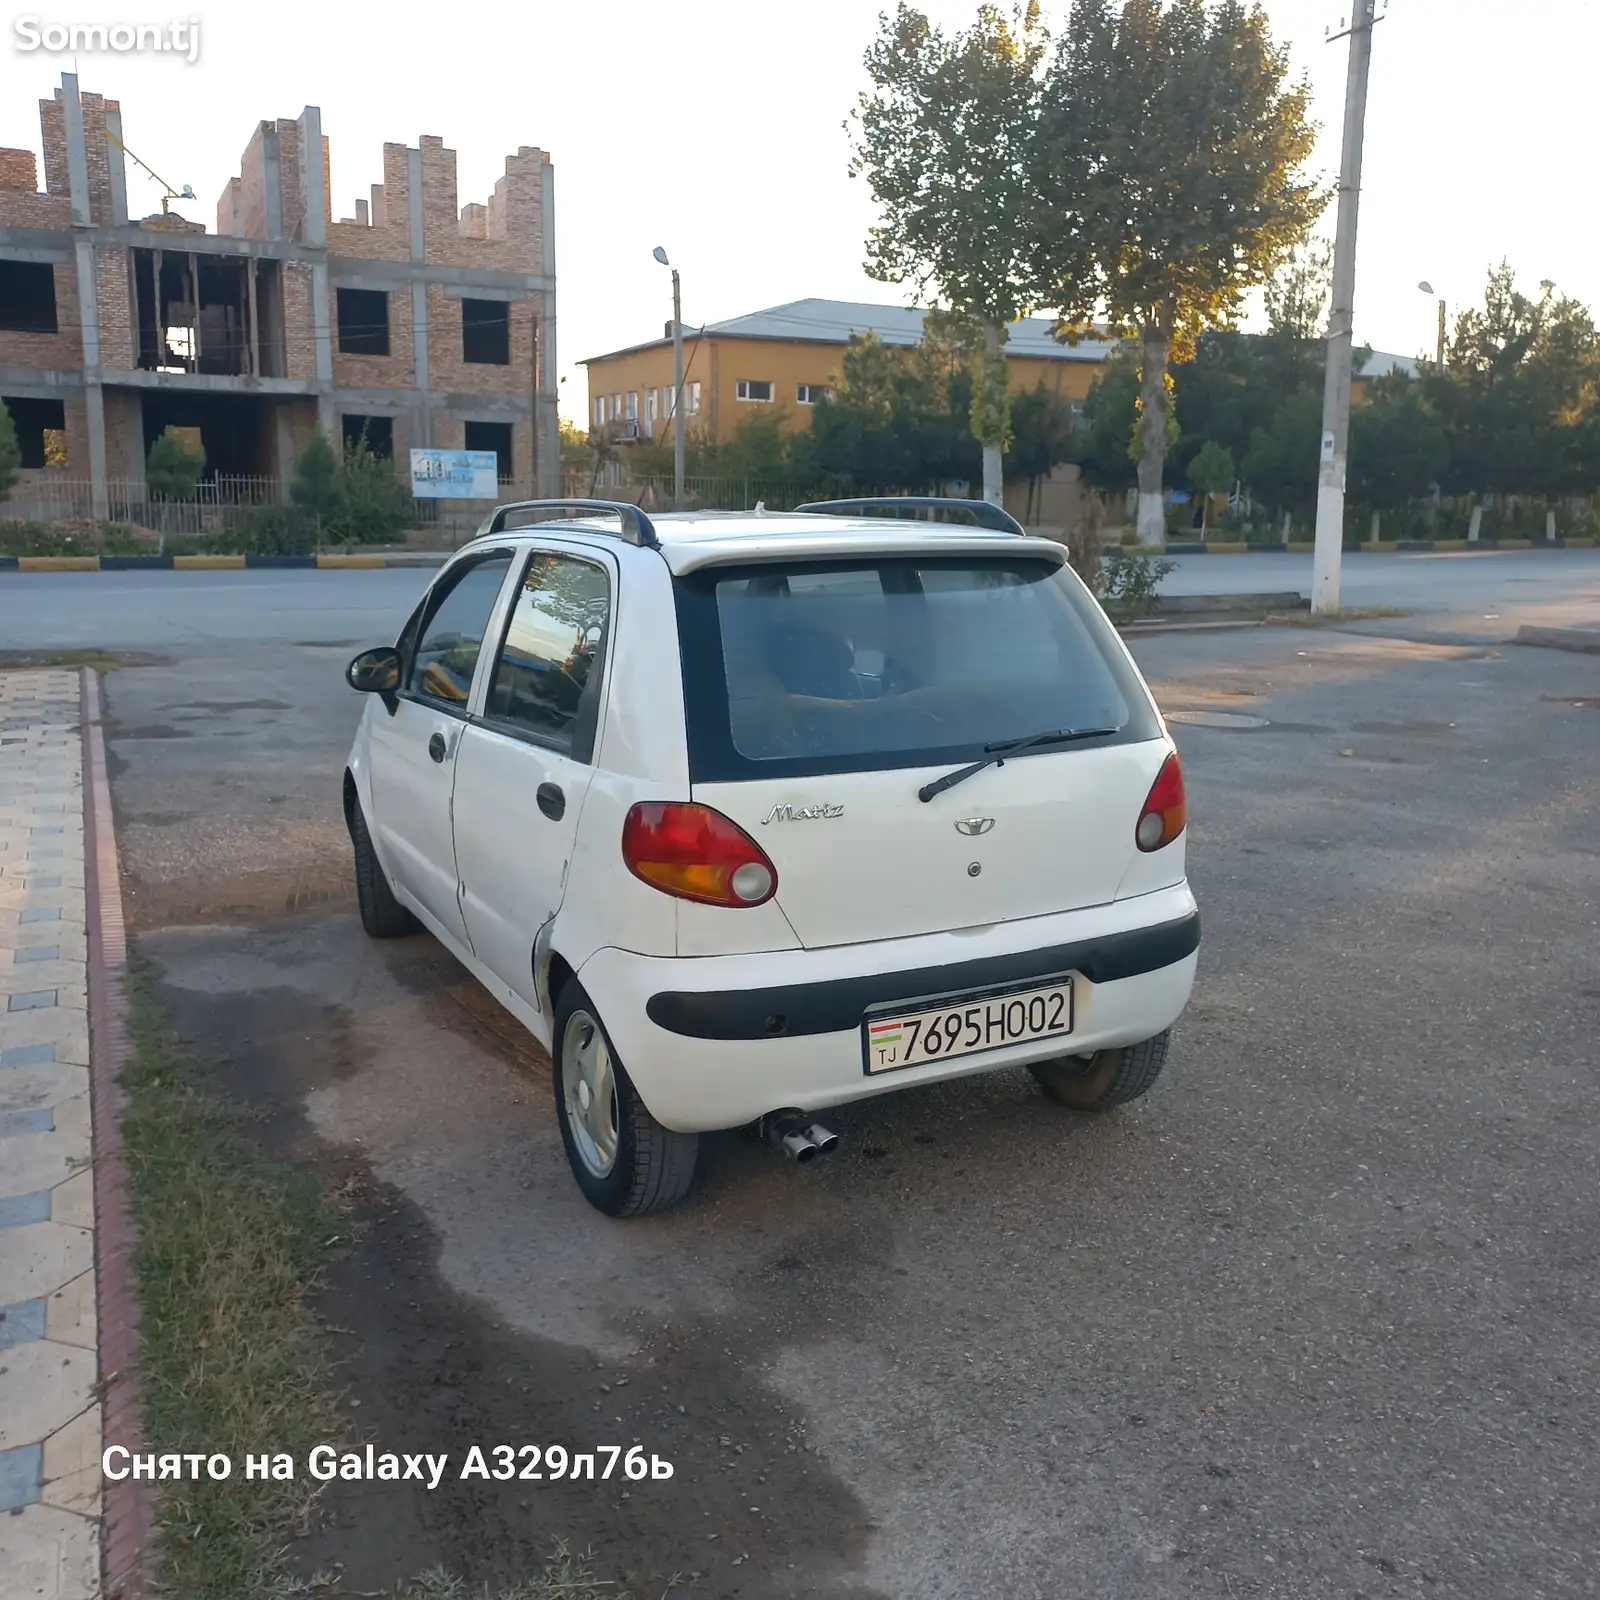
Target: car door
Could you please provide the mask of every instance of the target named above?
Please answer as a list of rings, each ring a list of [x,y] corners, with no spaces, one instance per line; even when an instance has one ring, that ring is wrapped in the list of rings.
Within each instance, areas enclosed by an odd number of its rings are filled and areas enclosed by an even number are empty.
[[[510,988],[537,1008],[532,959],[536,934],[561,905],[578,822],[589,785],[604,690],[604,666],[612,618],[616,569],[609,558],[535,547],[525,562],[506,610],[506,624],[489,675],[480,713],[463,729],[456,764],[454,834],[465,921],[476,955]]]
[[[382,858],[395,886],[405,891],[453,938],[467,945],[466,930],[460,907],[450,809],[461,733],[465,727],[474,677],[498,599],[511,566],[512,552],[503,548],[463,562],[444,573],[401,642],[404,680],[386,713],[374,709],[370,735],[371,778],[375,828]]]

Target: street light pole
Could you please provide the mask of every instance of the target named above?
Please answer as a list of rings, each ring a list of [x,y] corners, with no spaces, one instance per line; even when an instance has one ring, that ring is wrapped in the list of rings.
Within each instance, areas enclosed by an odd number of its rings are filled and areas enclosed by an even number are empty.
[[[1446,326],[1447,316],[1445,300],[1441,295],[1437,300],[1437,333],[1436,364],[1442,369],[1445,361],[1446,347]],[[1418,285],[1420,290],[1431,297],[1435,297],[1435,291],[1431,283],[1425,280]]]
[[[680,278],[677,268],[670,268],[673,298],[674,401],[673,406],[674,438],[674,481],[673,510],[683,510],[685,459],[685,429],[683,411],[683,350]],[[670,265],[664,247],[656,246],[653,252],[654,259],[662,265]]]
[[[1338,196],[1331,312],[1328,339],[1311,604],[1314,614],[1333,614],[1339,610],[1352,365],[1355,264],[1365,116],[1372,43],[1378,0],[1354,0],[1355,12],[1346,31],[1328,36],[1331,40],[1349,35],[1350,43],[1340,182]]]

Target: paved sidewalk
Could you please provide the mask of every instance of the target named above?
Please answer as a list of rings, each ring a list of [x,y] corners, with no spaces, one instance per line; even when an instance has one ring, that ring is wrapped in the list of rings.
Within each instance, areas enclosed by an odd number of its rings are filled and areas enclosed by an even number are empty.
[[[101,1411],[97,1388],[97,1337],[91,1140],[83,789],[79,675],[71,670],[0,672],[0,1513],[0,1592],[8,1599],[77,1600],[100,1593]]]

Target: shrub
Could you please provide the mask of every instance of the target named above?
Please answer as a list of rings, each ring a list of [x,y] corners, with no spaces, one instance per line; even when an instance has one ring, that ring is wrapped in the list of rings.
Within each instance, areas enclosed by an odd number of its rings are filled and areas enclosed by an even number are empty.
[[[1155,558],[1136,550],[1122,547],[1113,550],[1106,560],[1102,598],[1107,611],[1118,620],[1131,620],[1147,615],[1155,606],[1160,586],[1177,564],[1165,558]]]
[[[334,541],[355,544],[381,543],[390,540],[413,520],[410,490],[398,478],[393,462],[372,452],[363,437],[347,448],[336,483],[337,501],[326,519],[327,534]]]
[[[146,464],[146,483],[152,493],[163,500],[184,500],[192,495],[205,469],[206,462],[204,452],[175,427],[168,426],[151,447]]]
[[[21,454],[13,420],[4,404],[0,402],[0,500],[5,499],[17,481],[20,469]]]

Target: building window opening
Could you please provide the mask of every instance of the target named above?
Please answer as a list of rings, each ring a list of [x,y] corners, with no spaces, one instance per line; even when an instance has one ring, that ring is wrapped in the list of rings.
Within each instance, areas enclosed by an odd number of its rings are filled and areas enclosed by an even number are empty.
[[[510,365],[509,304],[505,302],[462,298],[463,359],[465,363],[503,365]]]
[[[348,414],[342,416],[343,447],[347,454],[353,452],[363,443],[372,455],[388,460],[393,460],[393,417]]]
[[[0,330],[54,334],[58,329],[53,268],[52,264],[0,259]]]
[[[65,466],[65,414],[63,400],[13,397],[0,397],[0,402],[10,414],[20,449],[20,467],[30,469]]]
[[[512,442],[512,424],[496,422],[469,422],[464,423],[464,448],[470,451],[493,451],[497,457],[497,475],[502,484],[513,479]]]
[[[390,354],[388,295],[385,291],[364,290],[339,287],[337,294],[338,349],[343,354],[386,356]]]

